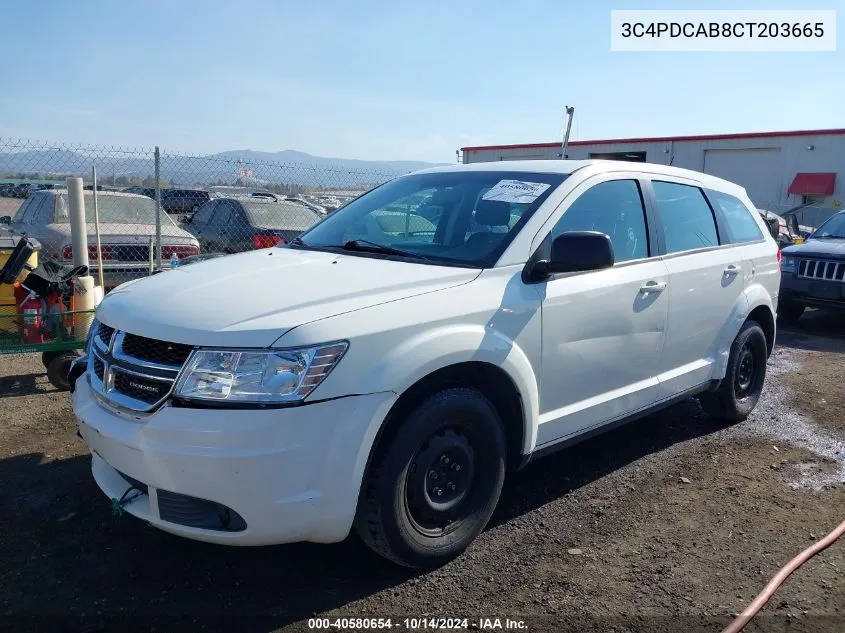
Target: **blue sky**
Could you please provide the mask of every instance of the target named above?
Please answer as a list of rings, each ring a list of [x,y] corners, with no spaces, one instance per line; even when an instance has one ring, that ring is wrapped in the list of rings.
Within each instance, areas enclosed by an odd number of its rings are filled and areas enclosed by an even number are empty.
[[[160,146],[172,150],[207,153],[231,149],[277,150],[296,149],[317,155],[369,159],[412,159],[452,162],[457,148],[466,145],[555,141],[562,136],[564,104],[577,106],[572,139],[845,127],[845,54],[840,36],[836,53],[623,53],[610,51],[610,10],[660,8],[845,8],[844,2],[802,6],[804,2],[706,2],[695,6],[682,2],[567,2],[559,0],[294,1],[278,0],[113,2],[28,0],[3,3],[0,57],[7,61],[0,96],[0,136],[125,146]]]

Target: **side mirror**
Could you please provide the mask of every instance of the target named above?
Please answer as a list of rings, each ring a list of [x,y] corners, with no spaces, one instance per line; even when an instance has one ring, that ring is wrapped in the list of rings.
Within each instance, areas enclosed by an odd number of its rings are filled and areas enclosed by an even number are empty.
[[[0,219],[0,224],[11,224],[11,216],[1,216]]]
[[[193,216],[185,216],[182,220],[182,224],[191,224]]]
[[[790,214],[784,217],[787,224],[788,229],[792,235],[800,235],[800,230],[799,223],[796,214]]]
[[[766,218],[765,221],[768,227],[770,234],[776,241],[779,237],[779,227],[780,229],[779,221],[775,218]]]
[[[551,245],[551,253],[549,261],[538,262],[539,272],[546,274],[589,271],[605,269],[613,266],[614,262],[613,246],[609,236],[603,233],[591,231],[573,231],[563,233],[555,238]]]

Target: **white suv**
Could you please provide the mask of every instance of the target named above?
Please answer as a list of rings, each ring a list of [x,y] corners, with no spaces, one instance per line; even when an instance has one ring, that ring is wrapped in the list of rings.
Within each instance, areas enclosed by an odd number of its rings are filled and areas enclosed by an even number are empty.
[[[533,161],[450,166],[403,176],[374,189],[323,220],[289,245],[210,260],[118,287],[100,305],[84,359],[72,369],[73,405],[81,433],[93,453],[92,471],[98,485],[130,513],[163,530],[191,538],[234,545],[256,545],[299,541],[338,542],[354,527],[371,548],[408,567],[436,565],[461,553],[484,528],[496,506],[507,470],[624,421],[696,394],[708,413],[736,422],[745,418],[757,403],[773,343],[780,272],[777,246],[742,187],[703,174],[665,166],[605,161]]]

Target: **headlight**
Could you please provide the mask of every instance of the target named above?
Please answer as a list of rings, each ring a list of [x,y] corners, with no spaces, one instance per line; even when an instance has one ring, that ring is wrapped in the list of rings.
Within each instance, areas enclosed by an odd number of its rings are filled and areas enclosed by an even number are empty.
[[[177,384],[176,395],[187,399],[206,400],[245,403],[280,403],[300,401],[306,397],[322,382],[346,351],[348,343],[344,341],[307,348],[280,350],[237,350],[201,349],[193,352]]]
[[[784,272],[795,272],[795,258],[791,256],[783,256],[781,270]]]

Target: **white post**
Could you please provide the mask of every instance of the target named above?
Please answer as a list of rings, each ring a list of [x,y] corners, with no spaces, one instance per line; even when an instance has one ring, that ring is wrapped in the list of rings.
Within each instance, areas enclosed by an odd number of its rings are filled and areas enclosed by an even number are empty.
[[[72,242],[74,266],[89,266],[87,235],[87,229],[85,219],[85,213],[82,178],[76,177],[67,177],[66,182],[68,193],[68,208]]]
[[[98,266],[98,272],[99,284],[101,288],[104,288],[104,282],[101,244],[98,205],[97,176],[96,167],[92,165],[93,198],[94,212],[94,218],[96,241],[96,247]]]

